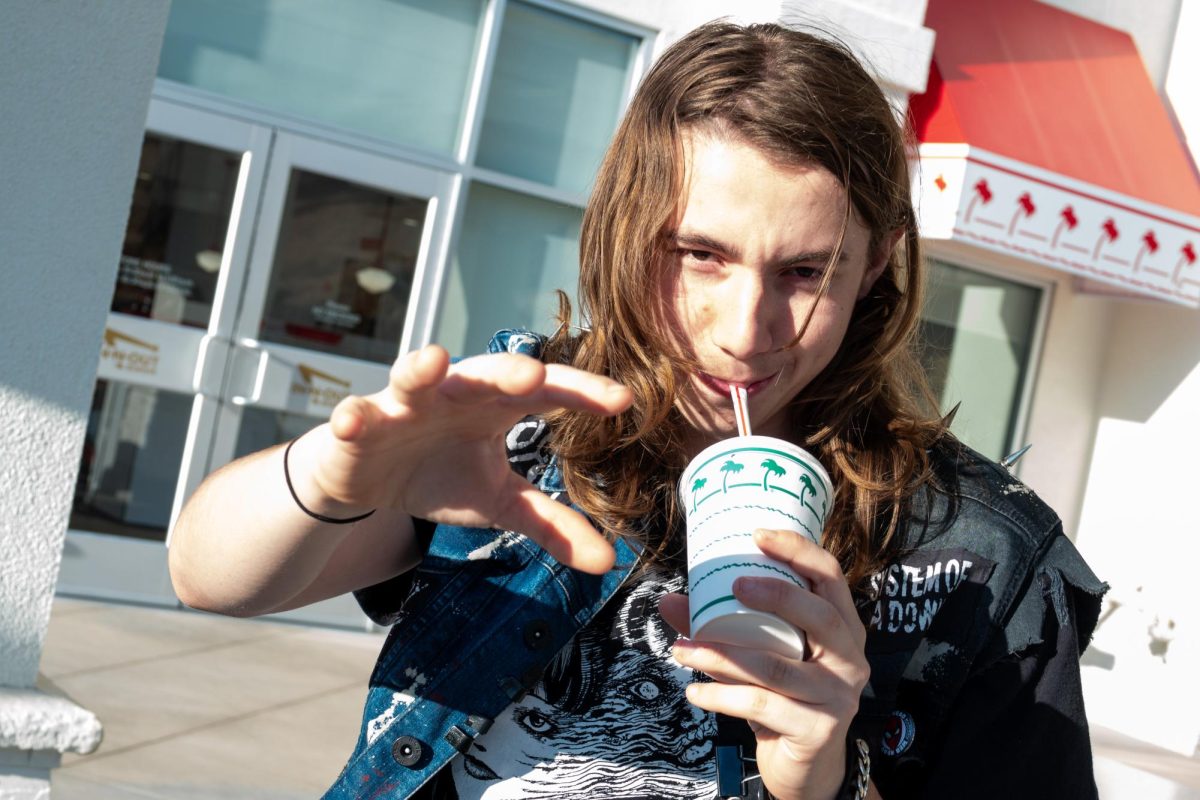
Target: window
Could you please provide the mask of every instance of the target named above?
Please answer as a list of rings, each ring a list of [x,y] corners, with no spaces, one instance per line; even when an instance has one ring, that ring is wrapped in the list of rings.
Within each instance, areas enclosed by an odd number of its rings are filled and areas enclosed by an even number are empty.
[[[485,0],[295,0],[174,0],[170,11],[158,76],[270,109],[425,150],[449,154],[455,149],[462,126]]]
[[[468,190],[455,250],[447,266],[433,339],[458,356],[479,352],[497,329],[522,326],[547,333],[554,331],[555,289],[564,289],[574,301],[578,267],[578,240],[583,204],[597,168],[619,120],[642,41],[630,32],[614,30],[534,4],[511,0],[506,4],[493,61],[476,154],[477,170]]]
[[[629,69],[639,43],[636,38],[517,1],[507,6],[492,75],[481,132],[477,160],[479,166],[585,195],[609,140],[616,127],[628,81]]]
[[[113,311],[196,328],[206,328],[210,320],[239,165],[238,155],[152,133],[144,139],[111,309]]]
[[[959,439],[990,458],[998,459],[1015,449],[1025,389],[1030,379],[1032,352],[1043,290],[933,260],[928,298],[922,315],[923,361],[932,387],[944,412],[961,403],[952,427]]]
[[[552,320],[558,305],[554,289],[568,289],[572,295],[577,277],[578,241],[582,210],[477,182],[470,189],[458,245],[450,264],[449,277],[444,287],[435,340],[457,355],[481,352],[496,329],[521,326],[548,333],[554,331]]]
[[[184,447],[192,401],[189,395],[118,382],[99,380],[95,387],[70,519],[70,528],[162,541],[165,537]]]

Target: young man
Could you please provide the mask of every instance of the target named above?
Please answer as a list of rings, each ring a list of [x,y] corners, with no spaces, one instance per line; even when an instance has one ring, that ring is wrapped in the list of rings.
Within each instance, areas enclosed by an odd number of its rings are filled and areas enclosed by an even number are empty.
[[[179,596],[189,605],[242,616],[283,610],[353,590],[372,617],[393,627],[373,676],[359,744],[328,797],[714,797],[716,741],[743,743],[749,795],[788,798],[1006,796],[1095,797],[1077,661],[1095,623],[1102,588],[1064,536],[1055,515],[1005,472],[955,442],[933,410],[909,346],[919,311],[922,273],[903,136],[883,95],[851,55],[837,45],[780,27],[713,24],[691,33],[664,53],[639,90],[600,170],[582,230],[580,297],[587,330],[564,324],[549,341],[525,332],[501,332],[486,355],[454,363],[435,345],[401,357],[380,393],[344,400],[329,421],[294,442],[231,464],[209,478],[186,507],[173,538],[170,566]],[[816,455],[832,475],[838,494],[820,548],[787,531],[757,531],[759,548],[810,579],[811,592],[769,579],[743,580],[734,589],[743,604],[775,613],[808,633],[808,659],[688,641],[677,484],[683,465],[705,445],[736,432],[729,395],[732,384],[747,386],[753,430],[794,441]]]

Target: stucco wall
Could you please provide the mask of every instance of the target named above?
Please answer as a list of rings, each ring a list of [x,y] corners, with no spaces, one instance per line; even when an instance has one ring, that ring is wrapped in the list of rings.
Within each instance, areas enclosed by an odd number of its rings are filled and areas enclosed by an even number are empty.
[[[123,0],[119,3],[97,3],[86,0],[8,0],[0,5],[0,196],[0,343],[0,585],[0,685],[22,687],[34,685],[58,569],[96,371],[101,334],[115,275],[139,154],[147,107],[168,10],[168,0]]]
[[[1076,292],[1070,276],[1056,276],[1043,341],[1043,349],[1037,370],[1025,440],[1035,445],[1019,465],[1018,475],[1058,512],[1068,536],[1078,538],[1081,511],[1096,419],[1099,386],[1106,368],[1105,361],[1114,305],[1123,301]]]

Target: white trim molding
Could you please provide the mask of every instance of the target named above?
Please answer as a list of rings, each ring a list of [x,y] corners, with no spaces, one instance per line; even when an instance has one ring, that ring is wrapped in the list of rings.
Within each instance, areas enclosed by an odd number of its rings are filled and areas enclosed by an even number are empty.
[[[1021,258],[1132,294],[1200,309],[1200,218],[1195,217],[967,145],[924,144],[919,148],[920,164],[914,175],[914,196],[923,237],[954,241]]]

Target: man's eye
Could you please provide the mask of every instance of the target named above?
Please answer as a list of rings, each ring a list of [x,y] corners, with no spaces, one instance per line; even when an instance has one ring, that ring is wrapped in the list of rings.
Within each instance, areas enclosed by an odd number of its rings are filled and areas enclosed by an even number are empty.
[[[794,267],[789,269],[785,273],[786,276],[806,281],[812,281],[821,278],[821,272],[820,268],[814,267]]]
[[[715,258],[714,254],[708,251],[684,249],[681,253],[683,257],[696,261],[704,262],[715,261]]]

